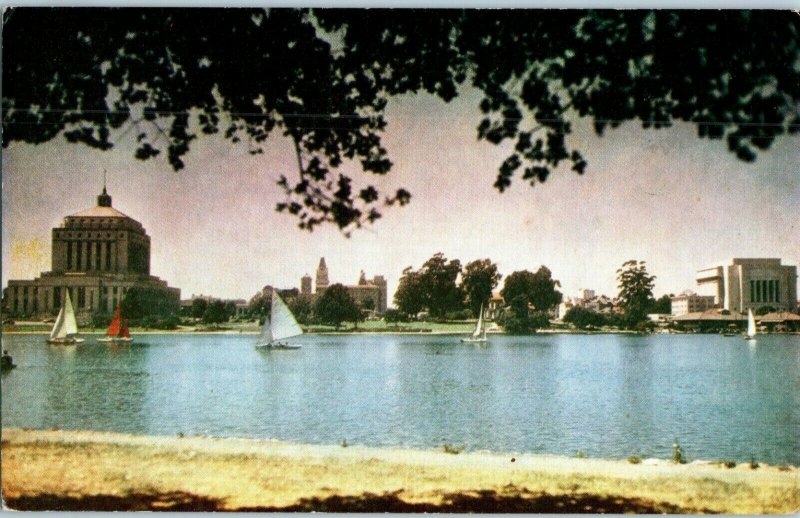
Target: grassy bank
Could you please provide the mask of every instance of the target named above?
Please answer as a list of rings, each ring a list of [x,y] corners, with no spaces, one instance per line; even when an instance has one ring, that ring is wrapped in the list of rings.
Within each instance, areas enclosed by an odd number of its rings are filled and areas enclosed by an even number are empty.
[[[301,445],[267,441],[194,437],[148,437],[92,432],[2,430],[2,491],[7,507],[23,510],[196,510],[460,512],[581,512],[696,513],[707,512],[756,514],[793,512],[800,508],[800,488],[797,468],[708,465],[678,465],[663,461],[634,464],[618,461],[512,454],[474,453],[453,454],[435,451]]]

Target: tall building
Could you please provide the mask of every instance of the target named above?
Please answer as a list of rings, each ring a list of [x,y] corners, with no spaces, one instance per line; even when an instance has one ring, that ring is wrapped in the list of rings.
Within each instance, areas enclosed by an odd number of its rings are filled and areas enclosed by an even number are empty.
[[[756,310],[762,307],[770,307],[794,311],[797,303],[797,266],[782,265],[780,259],[770,258],[734,258],[730,264],[716,266],[699,271],[697,277],[698,286],[712,286],[716,305],[728,310],[744,312],[749,308]]]
[[[384,314],[388,306],[387,283],[384,276],[378,275],[368,280],[362,270],[357,285],[343,285],[348,293],[360,307],[372,309],[378,316]],[[322,294],[330,285],[325,259],[321,258],[317,269],[315,285],[315,293],[311,294],[311,278],[307,275],[301,278],[301,294],[311,296],[312,300]]]
[[[302,295],[310,295],[312,292],[312,279],[310,275],[307,274],[301,278],[301,289],[300,291]]]
[[[318,293],[320,292],[329,286],[329,282],[328,271],[325,261],[324,257],[320,259],[320,260],[316,274],[316,287],[315,291]]]
[[[378,314],[382,314],[386,311],[387,305],[387,284],[384,276],[374,276],[372,280],[367,280],[362,270],[358,284],[354,286],[344,286],[348,293],[360,307],[373,310]]]
[[[112,207],[112,200],[105,187],[97,199],[97,206],[66,217],[61,226],[52,229],[52,246],[51,271],[42,273],[41,277],[31,280],[10,280],[4,292],[4,301],[10,314],[19,317],[43,316],[56,314],[65,300],[68,290],[77,313],[111,313],[129,289],[135,286],[163,290],[166,296],[175,299],[176,307],[180,299],[180,289],[169,287],[165,281],[150,275],[150,238],[140,223]]]

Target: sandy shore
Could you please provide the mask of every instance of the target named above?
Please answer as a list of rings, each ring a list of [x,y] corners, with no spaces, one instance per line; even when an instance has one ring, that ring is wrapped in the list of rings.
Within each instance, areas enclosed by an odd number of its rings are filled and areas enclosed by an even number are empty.
[[[794,467],[761,466],[752,470],[748,462],[730,469],[717,464],[676,465],[666,461],[648,460],[637,465],[623,461],[480,452],[453,454],[438,451],[288,444],[283,442],[199,437],[147,437],[112,433],[5,429],[2,436],[2,490],[5,507],[23,510],[199,510],[459,512],[535,512],[744,513],[749,514],[797,512],[800,507],[800,472]]]

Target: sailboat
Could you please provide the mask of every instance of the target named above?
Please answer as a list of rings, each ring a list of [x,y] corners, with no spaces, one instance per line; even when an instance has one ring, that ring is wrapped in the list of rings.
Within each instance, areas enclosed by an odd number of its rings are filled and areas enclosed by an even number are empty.
[[[755,340],[757,332],[756,325],[752,309],[748,308],[748,324],[747,331],[744,337],[747,340]]]
[[[484,326],[483,317],[483,305],[481,305],[479,316],[475,329],[473,333],[470,337],[460,339],[462,343],[481,343],[487,341],[486,331]]]
[[[60,345],[72,345],[84,342],[84,339],[76,336],[78,332],[77,324],[69,292],[67,290],[66,295],[65,304],[61,308],[47,342],[51,344]]]
[[[106,332],[106,336],[102,338],[98,338],[98,342],[119,343],[130,343],[134,339],[130,336],[127,321],[121,314],[121,306],[118,304],[111,322]]]
[[[264,323],[259,340],[256,345],[257,348],[280,349],[299,349],[301,345],[292,345],[281,341],[302,334],[302,330],[288,307],[278,295],[276,290],[272,290],[271,311],[269,316]]]

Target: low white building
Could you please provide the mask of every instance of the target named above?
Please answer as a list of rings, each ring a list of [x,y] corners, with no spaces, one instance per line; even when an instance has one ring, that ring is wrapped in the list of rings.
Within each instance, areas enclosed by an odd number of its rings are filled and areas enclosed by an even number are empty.
[[[679,316],[693,313],[702,312],[715,306],[715,297],[699,295],[689,291],[687,291],[679,295],[671,298],[671,312],[672,316]]]

